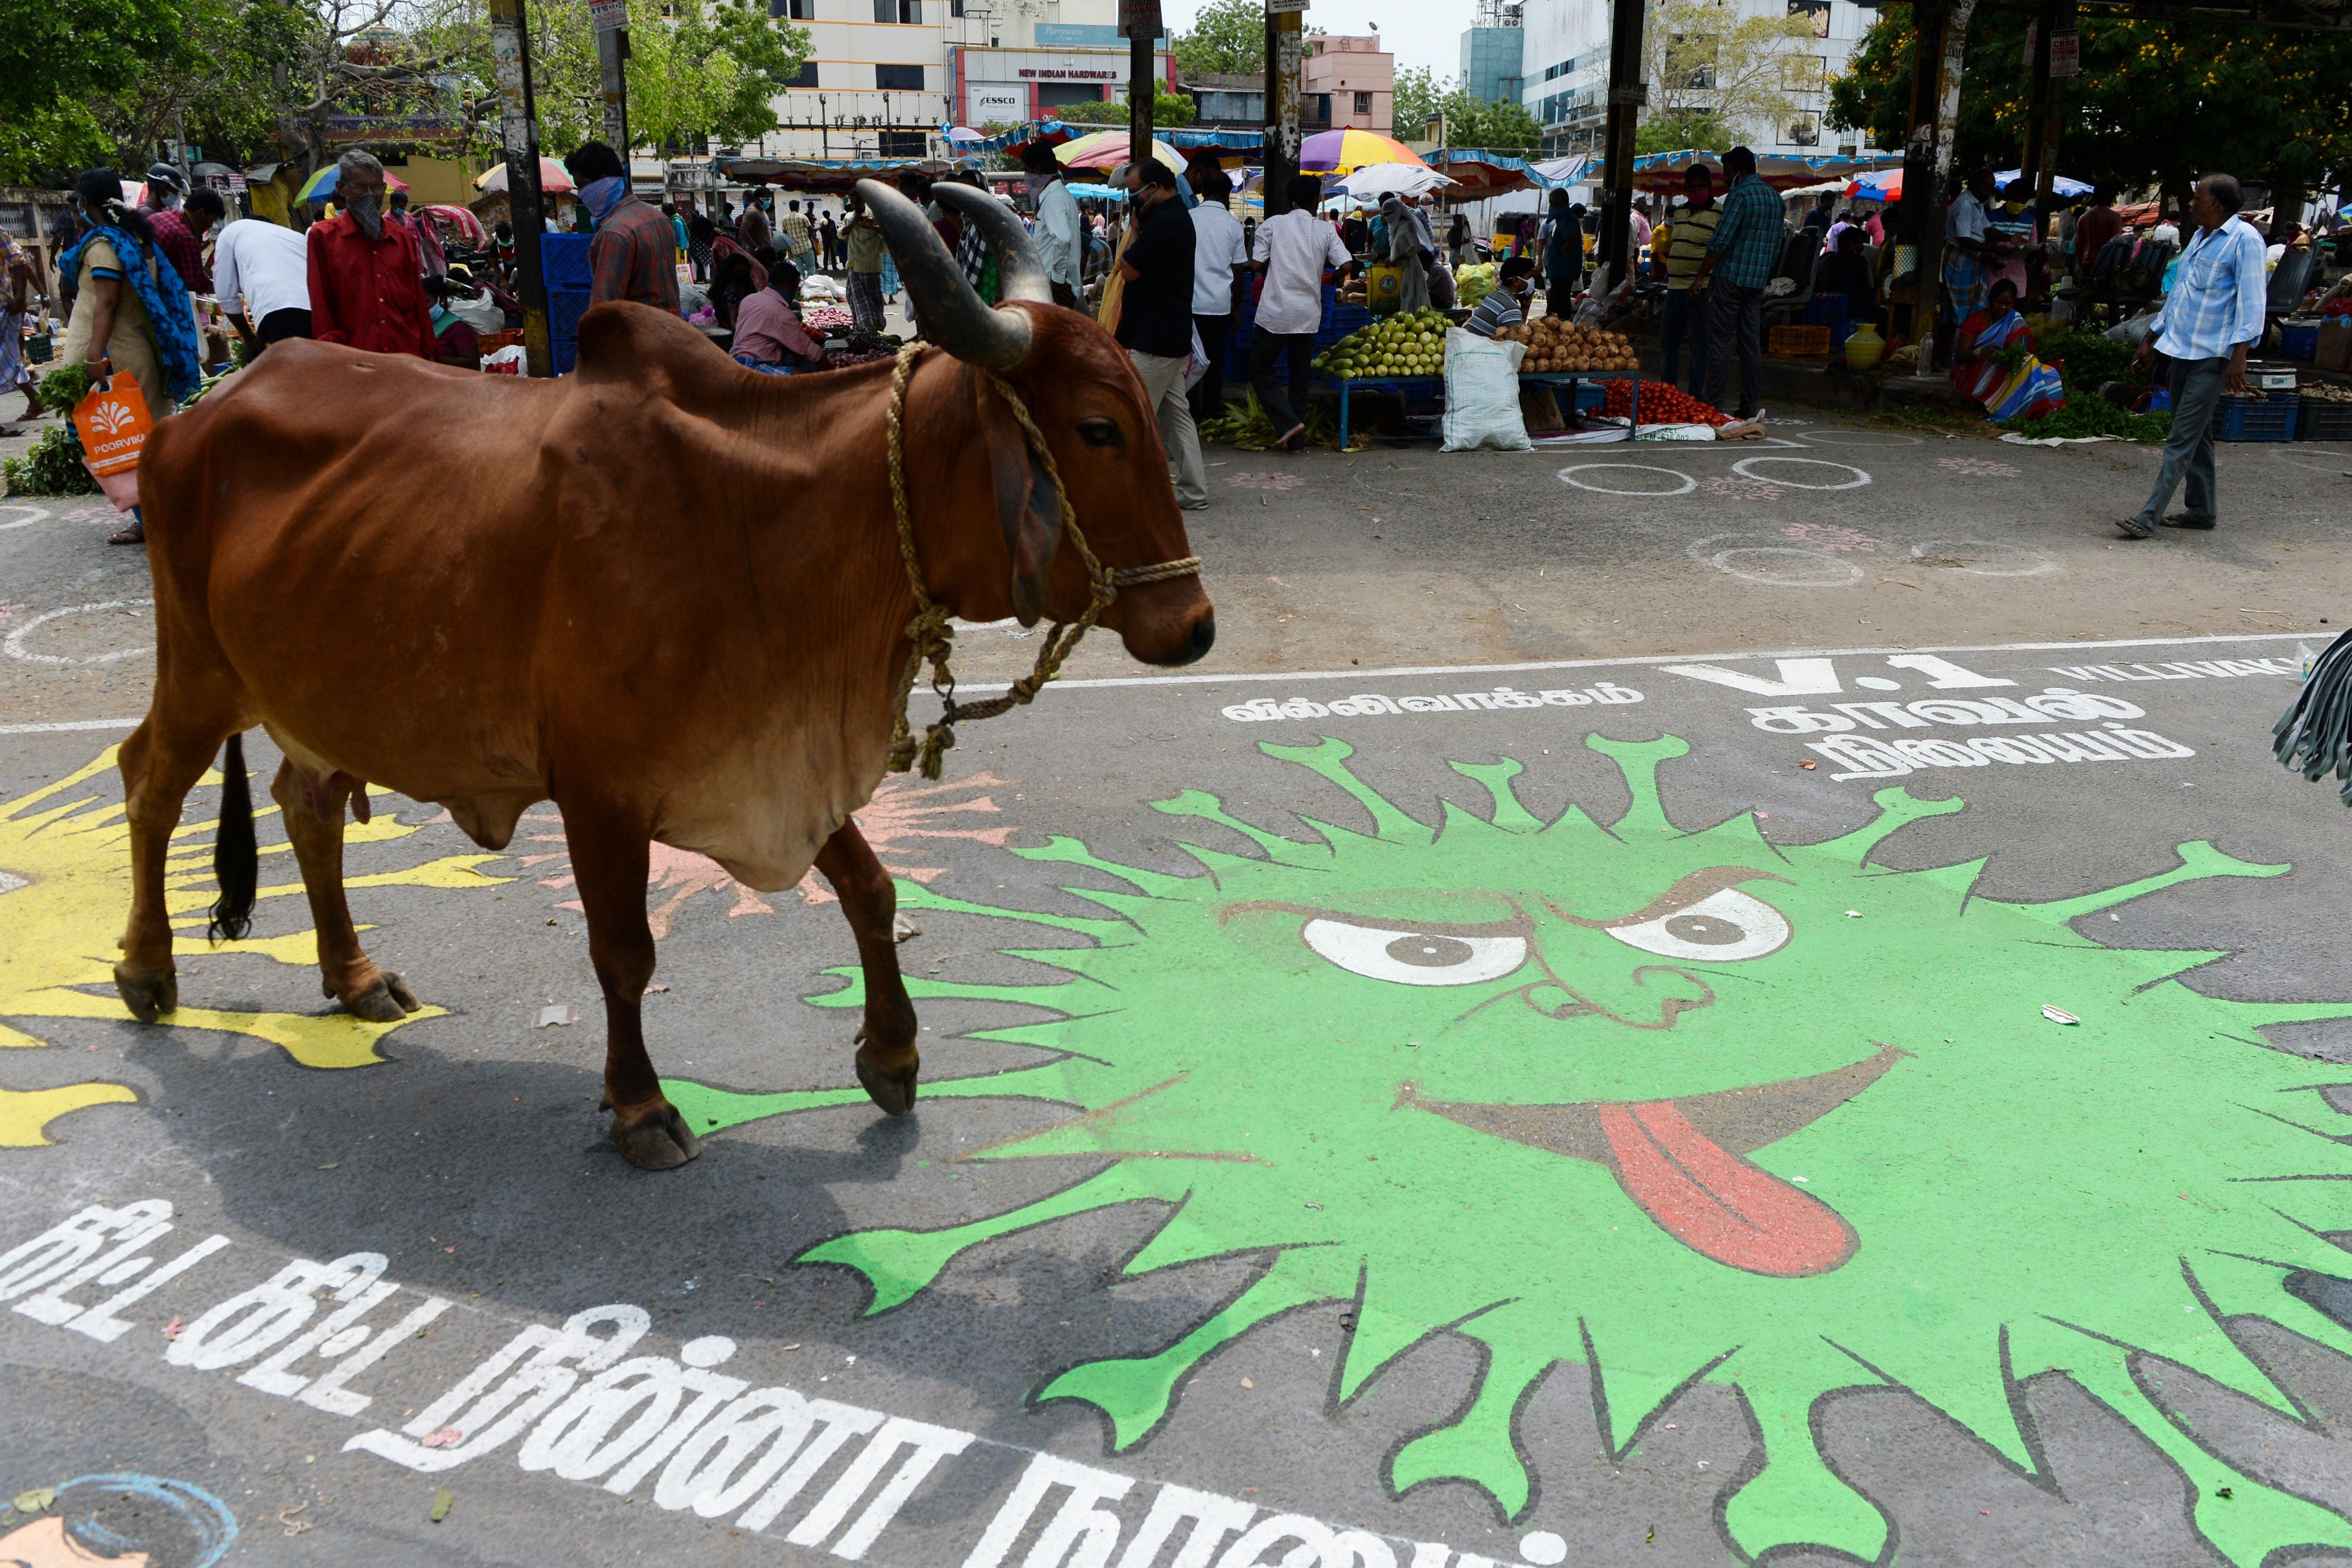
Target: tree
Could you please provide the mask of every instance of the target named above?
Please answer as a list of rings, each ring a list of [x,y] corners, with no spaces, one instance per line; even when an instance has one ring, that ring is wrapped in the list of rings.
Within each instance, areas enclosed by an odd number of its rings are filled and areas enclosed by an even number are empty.
[[[2281,190],[2300,191],[2352,175],[2352,108],[2341,86],[2352,78],[2352,37],[2173,21],[2144,22],[2084,14],[2078,18],[2081,69],[2066,85],[2061,146],[2062,171],[2116,191],[2153,186],[2184,201],[2197,173],[2218,168]],[[1955,168],[2018,166],[2024,139],[2024,17],[1979,10],[1969,28],[1955,143]],[[1885,7],[1832,93],[1832,123],[1864,130],[1879,147],[1901,147],[1906,140],[1916,26],[1907,3]]]
[[[1646,118],[1636,126],[1636,155],[1692,150],[1723,151],[1739,141],[1711,111],[1687,110],[1668,117]]]
[[[1449,146],[1517,153],[1540,148],[1542,129],[1522,105],[1513,100],[1489,100],[1477,98],[1450,78],[1437,75],[1426,68],[1407,68],[1395,76],[1391,134],[1399,140],[1420,141],[1434,133],[1432,122],[1443,114],[1443,138]]]
[[[1171,47],[1179,70],[1192,74],[1264,75],[1265,13],[1261,0],[1209,0],[1195,16],[1192,30],[1173,36]]]
[[[1123,97],[1118,99],[1080,102],[1055,107],[1054,116],[1068,123],[1124,126],[1130,123],[1129,101]],[[1192,124],[1196,113],[1196,101],[1188,95],[1164,90],[1164,85],[1155,80],[1153,123],[1155,127],[1178,127]]]
[[[1651,89],[1643,119],[1710,133],[1710,141],[1677,141],[1668,151],[1695,146],[1709,149],[1712,140],[1761,138],[1787,124],[1798,110],[1793,92],[1809,85],[1805,72],[1819,78],[1819,58],[1809,47],[1816,36],[1807,13],[1745,16],[1724,0],[1661,0],[1648,11],[1643,39],[1643,70]]]
[[[183,23],[182,7],[175,0],[16,0],[0,9],[0,122],[58,114],[65,106],[93,94],[121,89],[154,63],[170,57],[178,47]]]
[[[1428,67],[1406,68],[1394,73],[1391,135],[1398,139],[1418,141],[1424,137],[1427,121],[1437,113],[1450,87],[1449,78],[1435,76]]]

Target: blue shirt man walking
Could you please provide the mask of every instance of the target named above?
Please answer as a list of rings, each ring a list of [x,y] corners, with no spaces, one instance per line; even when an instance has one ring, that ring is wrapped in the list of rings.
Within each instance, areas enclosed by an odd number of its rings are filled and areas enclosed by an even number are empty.
[[[2181,255],[2172,290],[2134,357],[2136,365],[2147,360],[2152,348],[2171,359],[2168,384],[2173,420],[2154,490],[2140,512],[2116,525],[2125,538],[2153,538],[2157,526],[2210,531],[2219,521],[2212,424],[2221,392],[2244,393],[2247,351],[2263,335],[2266,290],[2265,248],[2262,236],[2237,214],[2242,199],[2238,180],[2217,172],[2200,180],[2189,211],[2200,229]],[[2174,490],[2186,478],[2185,511],[2163,517]]]

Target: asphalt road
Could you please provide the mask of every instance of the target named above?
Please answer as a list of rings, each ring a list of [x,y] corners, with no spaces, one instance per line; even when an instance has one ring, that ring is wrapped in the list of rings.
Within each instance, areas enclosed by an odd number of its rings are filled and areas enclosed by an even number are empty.
[[[2024,451],[1822,421],[1765,450],[1278,459],[1223,452],[1222,507],[1199,517],[1223,641],[1203,670],[1138,678],[1106,647],[1032,709],[967,732],[941,786],[891,785],[861,817],[921,931],[900,950],[925,1019],[926,1098],[910,1119],[881,1119],[849,1077],[853,947],[821,887],[756,895],[690,855],[657,858],[648,898],[663,939],[647,1037],[705,1151],[679,1172],[632,1171],[602,1136],[600,1011],[553,809],[488,857],[429,807],[387,797],[349,861],[364,941],[430,1008],[386,1031],[320,1003],[300,898],[270,896],[247,943],[184,941],[177,1023],[133,1025],[103,979],[128,894],[109,747],[143,703],[142,562],[57,505],[1,533],[0,801],[0,1423],[2,1559],[55,1537],[164,1563],[871,1561],[896,1568],[1452,1568],[1620,1562],[2190,1563],[2352,1557],[2352,1291],[2340,1268],[2352,1053],[2344,808],[2268,759],[2298,653],[2343,619],[2342,453],[2224,449],[2225,532],[2112,549],[2093,525],[2146,477],[2135,450]],[[204,902],[211,787],[190,800],[186,904]],[[1024,660],[1027,641],[990,627],[967,634],[979,672]]]

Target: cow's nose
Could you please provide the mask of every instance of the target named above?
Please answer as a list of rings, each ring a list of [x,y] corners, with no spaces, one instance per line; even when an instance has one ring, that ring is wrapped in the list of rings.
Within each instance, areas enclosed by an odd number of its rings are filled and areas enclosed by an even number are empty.
[[[1183,662],[1188,664],[1198,661],[1210,652],[1215,640],[1215,627],[1213,614],[1202,616],[1192,627],[1188,653]]]

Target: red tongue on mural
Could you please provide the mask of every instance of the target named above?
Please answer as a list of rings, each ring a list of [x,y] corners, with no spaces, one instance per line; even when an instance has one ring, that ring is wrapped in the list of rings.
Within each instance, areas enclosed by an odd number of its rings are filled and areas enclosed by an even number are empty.
[[[1598,1108],[1601,1125],[1612,1150],[1622,1185],[1656,1223],[1694,1249],[1729,1266],[1774,1276],[1797,1277],[1826,1272],[1847,1260],[1858,1239],[1841,1216],[1811,1196],[1727,1152],[1694,1126],[1670,1101],[1635,1104],[1604,1103]]]

